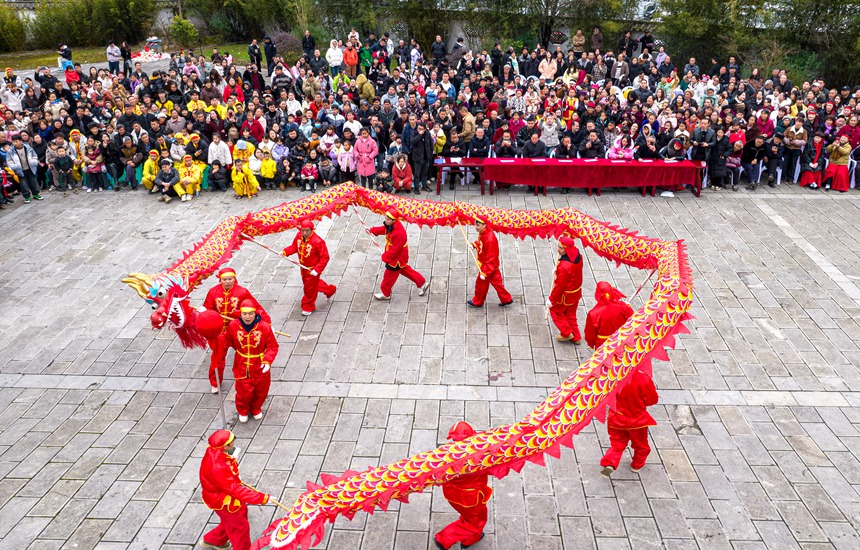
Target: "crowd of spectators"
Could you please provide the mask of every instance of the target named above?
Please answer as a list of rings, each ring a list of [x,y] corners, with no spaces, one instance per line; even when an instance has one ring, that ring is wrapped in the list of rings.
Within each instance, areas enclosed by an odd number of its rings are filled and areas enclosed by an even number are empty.
[[[460,37],[450,48],[439,35],[426,49],[413,40],[393,42],[388,35],[360,37],[354,28],[347,36],[319,44],[307,30],[302,40],[303,54],[296,60],[285,61],[270,38],[248,45],[248,66],[237,66],[229,54],[214,50],[209,59],[187,51],[170,55],[170,69],[147,74],[125,45],[107,47],[108,68],[83,71],[64,46],[62,73],[43,67],[24,77],[7,68],[0,84],[0,110],[6,130],[0,134],[4,203],[19,193],[27,203],[45,190],[70,193],[143,188],[163,202],[192,200],[203,189],[234,192],[236,198],[254,197],[260,189],[313,191],[347,181],[391,193],[428,191],[436,157],[530,157],[695,160],[705,163],[711,187],[737,189],[742,177],[753,191],[760,181],[796,183],[813,188],[848,190],[848,167],[860,144],[860,87],[833,86],[819,78],[796,84],[779,68],[741,67],[736,58],[676,61],[649,32],[636,39],[627,31],[616,41],[606,39],[597,27],[588,37],[578,29],[567,51],[559,46],[471,51]],[[448,179],[449,188],[468,183],[455,172]]]

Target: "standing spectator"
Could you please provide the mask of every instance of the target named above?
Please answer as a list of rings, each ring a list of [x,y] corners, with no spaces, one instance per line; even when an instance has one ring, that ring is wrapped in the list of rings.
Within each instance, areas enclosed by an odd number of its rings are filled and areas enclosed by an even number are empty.
[[[357,69],[359,62],[359,53],[352,41],[349,40],[343,52],[343,64],[347,75],[351,80],[357,76]]]
[[[36,200],[43,200],[39,193],[39,186],[36,177],[36,173],[38,169],[39,163],[38,155],[29,144],[24,143],[20,134],[15,134],[12,139],[12,146],[6,154],[6,166],[10,169],[18,176],[20,191],[23,197],[25,203],[31,203],[31,197]]]
[[[377,142],[369,136],[369,128],[363,127],[360,131],[360,136],[356,142],[355,147],[355,152],[357,163],[357,171],[359,179],[359,183],[362,187],[371,188],[373,187],[372,179],[375,173],[375,160],[379,151]]]
[[[331,40],[329,48],[326,53],[325,59],[331,71],[332,77],[336,77],[340,73],[341,67],[344,61],[344,56],[336,40]]]
[[[131,48],[127,42],[123,41],[120,48],[121,55],[123,63],[122,67],[122,71],[127,78],[132,74],[132,62],[131,64],[132,52]]]
[[[594,27],[592,35],[590,41],[592,51],[603,53],[604,41],[604,37],[599,27]]]
[[[256,39],[253,39],[248,47],[249,64],[254,65],[258,67],[262,67],[262,54]]]
[[[411,151],[413,164],[414,190],[415,195],[420,195],[420,190],[430,191],[427,181],[429,174],[430,167],[433,161],[433,143],[429,133],[424,122],[418,122],[416,132],[412,138],[412,146]]]
[[[277,56],[277,48],[270,36],[264,36],[264,51],[266,59],[267,65],[267,76],[271,78],[272,76],[275,65],[275,60]]]
[[[120,48],[115,45],[114,41],[110,41],[109,45],[106,50],[107,59],[109,67],[109,73],[116,75],[119,71],[120,61],[122,60],[122,56]]]
[[[575,58],[579,59],[585,50],[586,39],[581,28],[578,28],[575,33],[570,39],[571,47],[574,53]]]
[[[431,46],[431,53],[433,57],[434,65],[439,66],[441,61],[442,61],[447,53],[447,47],[441,36],[437,35],[434,42]]]
[[[316,43],[315,38],[311,34],[309,30],[305,30],[304,35],[302,39],[302,49],[305,55],[309,58],[313,53],[316,48]]]

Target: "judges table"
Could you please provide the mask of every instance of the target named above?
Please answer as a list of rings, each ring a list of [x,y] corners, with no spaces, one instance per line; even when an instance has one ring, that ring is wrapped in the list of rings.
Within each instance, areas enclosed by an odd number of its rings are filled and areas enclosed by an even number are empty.
[[[480,182],[482,196],[485,192],[485,180],[483,174],[484,162],[491,159],[482,158],[460,157],[453,158],[445,157],[439,157],[434,160],[434,164],[437,169],[437,196],[441,193],[442,178],[444,172],[452,172],[474,173]],[[491,186],[490,193],[492,196],[494,190]]]
[[[699,161],[673,161],[651,160],[638,161],[599,159],[560,159],[493,158],[484,160],[484,177],[490,181],[490,192],[493,193],[494,182],[535,186],[535,194],[538,187],[549,187],[586,188],[590,196],[592,191],[610,187],[640,187],[643,193],[650,187],[653,195],[656,187],[668,187],[672,189],[680,189],[682,185],[690,185],[696,196],[700,196],[705,164]]]

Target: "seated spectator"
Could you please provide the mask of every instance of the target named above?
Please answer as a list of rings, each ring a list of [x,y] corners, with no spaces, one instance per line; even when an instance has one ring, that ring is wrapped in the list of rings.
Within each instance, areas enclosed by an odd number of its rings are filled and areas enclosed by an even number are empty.
[[[618,141],[612,146],[607,155],[607,158],[618,160],[632,160],[634,157],[634,149],[632,145],[630,136],[626,135],[622,135]],[[646,158],[652,158],[651,156]]]

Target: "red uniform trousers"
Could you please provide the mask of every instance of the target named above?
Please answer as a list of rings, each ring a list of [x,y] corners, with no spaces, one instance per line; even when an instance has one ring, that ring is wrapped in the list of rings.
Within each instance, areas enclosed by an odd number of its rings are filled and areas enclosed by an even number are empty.
[[[650,453],[650,446],[648,440],[649,431],[647,426],[641,428],[631,429],[621,429],[607,426],[610,443],[610,447],[600,461],[600,465],[605,467],[610,466],[617,470],[624,451],[629,442],[633,450],[633,459],[630,468],[639,469],[645,465],[647,457]]]
[[[581,334],[579,329],[576,315],[579,299],[578,297],[573,305],[564,305],[554,304],[549,310],[551,318],[559,330],[561,335],[566,337],[572,335],[574,340],[581,340]]]
[[[402,275],[411,281],[415,283],[417,287],[423,286],[426,282],[425,278],[418,272],[408,265],[407,265],[399,269],[393,270],[386,267],[380,289],[382,294],[388,297],[390,296],[394,285],[397,281],[400,275]]]
[[[488,516],[488,509],[486,504],[480,504],[470,507],[466,507],[453,502],[449,502],[454,509],[460,514],[460,518],[448,525],[435,535],[435,539],[446,549],[459,542],[463,546],[467,546],[475,544],[481,539]]]
[[[301,310],[307,312],[313,312],[316,308],[316,302],[318,293],[323,293],[328,299],[335,293],[336,287],[323,281],[320,276],[314,276],[308,271],[302,268],[301,275],[303,283],[304,293],[301,303]]]
[[[248,378],[240,379],[236,380],[236,394],[235,403],[238,414],[242,416],[256,415],[261,414],[263,405],[267,397],[271,381],[271,371],[265,373],[253,374]]]
[[[229,540],[232,545],[233,550],[250,550],[251,546],[250,533],[250,529],[248,519],[248,507],[243,503],[240,509],[236,513],[231,513],[224,509],[215,511],[220,520],[220,524],[210,531],[203,535],[203,539],[206,543],[218,546],[225,546]]]
[[[218,386],[215,374],[217,368],[218,375],[218,379],[224,383],[224,374],[226,362],[226,357],[229,346],[226,342],[224,331],[219,336],[207,340],[212,351],[209,370],[209,375],[210,385],[214,387]]]
[[[501,303],[508,303],[513,299],[509,292],[505,289],[502,276],[501,271],[497,269],[487,276],[482,280],[479,275],[476,279],[474,296],[471,300],[475,306],[480,306],[484,303],[490,284],[495,290]]]

